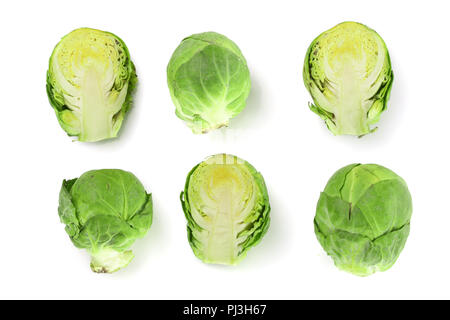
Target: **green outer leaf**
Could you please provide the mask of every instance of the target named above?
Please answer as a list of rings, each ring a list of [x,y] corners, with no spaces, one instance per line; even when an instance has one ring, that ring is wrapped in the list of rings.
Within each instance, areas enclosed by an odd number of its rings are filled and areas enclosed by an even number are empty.
[[[143,185],[132,173],[121,170],[113,169],[96,170],[88,171],[81,175],[73,186],[71,192],[73,198],[73,202],[78,211],[78,217],[81,223],[83,223],[93,216],[100,215],[107,215],[116,216],[122,220],[128,221],[141,212],[148,198]]]
[[[141,183],[132,173],[116,169],[90,170],[77,179],[64,180],[60,193],[58,213],[62,222],[66,224],[66,231],[74,245],[78,248],[87,249],[93,256],[91,268],[97,272],[113,272],[126,266],[131,260],[134,255],[128,250],[136,239],[144,237],[151,225],[153,215],[151,194],[146,193]],[[124,189],[114,188],[114,180],[124,185]],[[125,196],[129,201],[138,203],[138,208],[133,203],[126,203],[119,200]],[[117,210],[122,204],[122,212]],[[110,207],[109,211],[105,209],[105,205]],[[108,265],[101,266],[102,261]],[[108,192],[115,193],[109,196]]]
[[[250,90],[250,76],[246,61],[237,45],[226,37],[214,32],[198,33],[184,39],[174,52],[167,67],[167,81],[172,100],[176,107],[176,114],[180,119],[184,120],[194,133],[204,133],[222,126],[227,126],[230,119],[240,113],[245,106]]]
[[[153,221],[153,203],[151,194],[147,194],[147,200],[144,206],[141,211],[128,221],[129,225],[135,230],[138,231],[138,238],[144,237],[146,233],[151,226]]]
[[[314,220],[315,232],[320,243],[324,249],[333,259],[335,263],[340,269],[362,276],[369,275],[377,271],[385,271],[393,265],[402,251],[408,237],[412,208],[411,196],[403,179],[388,169],[374,164],[365,165],[353,164],[339,170],[331,177],[319,199]]]
[[[311,74],[312,67],[311,60],[311,53],[322,36],[328,33],[331,29],[330,29],[322,33],[314,39],[308,48],[305,56],[303,68],[303,78],[304,84],[311,96],[314,103],[309,103],[310,110],[312,111],[322,118],[330,131],[335,135],[342,134],[339,127],[336,126],[335,115],[321,106],[314,94],[312,88],[315,87],[323,92],[327,79],[322,79],[322,81],[318,81],[313,78]],[[384,76],[386,77],[376,94],[371,99],[373,102],[372,106],[367,113],[367,117],[365,126],[369,129],[359,132],[358,136],[361,137],[378,129],[376,128],[370,129],[369,126],[378,123],[381,113],[387,109],[387,103],[390,97],[390,94],[394,78],[390,56],[386,44],[379,34],[374,30],[364,25],[357,23],[355,23],[363,26],[370,30],[381,40],[384,45],[386,57],[386,61],[388,72],[386,75],[380,74],[380,76]],[[340,24],[348,23],[347,21]]]
[[[207,43],[207,44],[225,48],[231,51],[246,63],[245,58],[237,45],[232,41],[228,38],[218,33],[214,32],[205,32],[203,33],[193,34],[182,41],[190,39]]]
[[[65,104],[64,97],[60,89],[56,87],[53,80],[52,81],[51,67],[52,60],[58,46],[70,33],[61,38],[61,39],[55,47],[49,59],[49,68],[46,74],[46,90],[48,99],[50,104],[54,110],[58,121],[63,130],[70,136],[79,136],[80,132],[75,128],[74,128],[63,120],[63,116],[71,111]],[[126,98],[121,109],[114,117],[116,119],[113,134],[108,138],[113,138],[117,136],[126,113],[131,109],[133,97],[134,93],[135,93],[138,82],[135,65],[131,60],[129,50],[124,41],[120,37],[110,32],[100,31],[115,38],[121,44],[128,61],[128,77],[126,81],[128,84],[128,89]],[[90,29],[88,28],[79,28],[82,29]]]
[[[315,233],[322,247],[326,249],[327,254],[332,257],[336,266],[342,270],[360,276],[367,276],[379,271],[386,271],[395,263],[404,247],[409,233],[410,227],[409,223],[398,230],[394,230],[374,240],[370,239],[358,234],[337,230],[332,233],[325,236],[315,223]]]
[[[230,264],[236,265],[245,258],[249,249],[259,243],[267,232],[270,225],[270,206],[268,194],[264,179],[263,177],[251,164],[238,158],[250,172],[255,181],[260,193],[260,199],[257,203],[261,204],[256,208],[255,214],[250,216],[245,222],[254,221],[253,227],[249,230],[243,230],[247,233],[243,234],[248,237],[241,245],[241,250],[233,263]],[[201,260],[207,263],[214,263],[214,261],[210,261],[201,249],[201,245],[193,234],[193,229],[202,230],[201,226],[196,222],[191,213],[191,204],[188,191],[189,185],[191,181],[191,177],[198,167],[208,160],[203,162],[198,164],[188,173],[185,184],[184,190],[180,195],[180,199],[183,211],[187,221],[187,229],[188,241],[195,255]],[[214,155],[209,158],[215,157]],[[235,156],[227,155],[233,157]]]
[[[73,179],[71,180],[63,180],[62,186],[60,191],[58,212],[60,219],[62,223],[66,224],[65,230],[70,237],[75,237],[79,234],[80,230],[80,226],[79,221],[76,214],[76,208],[74,207],[70,193],[71,188],[77,179]]]
[[[94,253],[106,248],[114,249],[119,252],[123,252],[131,246],[140,234],[135,230],[125,221],[118,217],[105,215],[98,215],[92,217],[86,221],[77,237],[72,238],[72,241],[77,248],[84,248]]]

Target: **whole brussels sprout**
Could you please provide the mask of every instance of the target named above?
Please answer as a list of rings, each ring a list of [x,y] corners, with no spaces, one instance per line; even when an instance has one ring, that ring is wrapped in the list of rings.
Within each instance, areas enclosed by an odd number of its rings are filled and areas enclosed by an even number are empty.
[[[376,130],[370,127],[378,121],[382,112],[386,109],[393,81],[393,73],[387,48],[382,38],[373,30],[362,24],[353,22],[344,22],[320,34],[311,44],[307,52],[304,63],[303,74],[304,83],[310,94],[315,104],[310,104],[310,109],[324,120],[329,130],[336,135],[351,135],[362,136]]]
[[[91,255],[91,269],[98,273],[112,273],[128,265],[134,257],[132,251],[128,250],[135,240],[144,236],[152,224],[152,196],[146,192],[142,184],[132,173],[117,169],[90,170],[76,179],[64,180],[60,191],[58,211],[61,221],[66,225],[65,229],[73,244],[78,248],[86,249]]]
[[[329,180],[319,199],[314,220],[315,233],[322,247],[333,259],[336,266],[340,269],[361,276],[366,276],[378,271],[384,271],[390,268],[395,262],[403,249],[409,234],[412,211],[412,200],[405,181],[389,169],[375,164],[351,164],[337,171]]]
[[[247,162],[234,156],[225,154],[219,154],[210,157],[193,168],[187,176],[185,188],[181,195],[181,200],[187,223],[188,239],[193,252],[198,258],[207,263],[231,265],[235,265],[243,259],[249,249],[259,243],[267,231],[270,223],[270,205],[266,187],[262,175],[252,166]]]
[[[176,108],[176,114],[180,119],[184,120],[194,133],[205,133],[211,130],[228,125],[229,120],[241,112],[246,104],[246,100],[249,94],[251,85],[249,72],[246,61],[237,45],[225,36],[214,32],[206,32],[192,35],[184,39],[174,52],[167,67],[167,81],[171,96]]]

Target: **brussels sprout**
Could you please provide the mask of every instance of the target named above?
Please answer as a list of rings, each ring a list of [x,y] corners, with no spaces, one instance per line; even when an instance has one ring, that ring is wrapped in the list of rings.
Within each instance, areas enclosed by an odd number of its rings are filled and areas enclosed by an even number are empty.
[[[64,180],[60,191],[58,212],[62,223],[66,224],[65,230],[76,247],[86,249],[91,255],[91,269],[98,273],[112,273],[128,265],[134,256],[131,250],[127,250],[137,238],[142,238],[150,227],[152,222],[152,197],[145,190],[142,184],[132,173],[116,169],[91,170],[81,175],[78,179]]]
[[[188,239],[193,252],[198,258],[207,263],[234,265],[242,260],[250,248],[258,244],[267,231],[270,221],[269,213],[270,207],[267,191],[263,177],[247,162],[235,156],[223,154],[219,154],[210,157],[193,168],[187,176],[184,192],[181,193],[181,201],[187,222]]]
[[[116,137],[121,127],[125,115],[131,105],[131,96],[137,83],[136,73],[127,48],[124,42],[112,33],[86,28],[80,28],[66,35],[56,46],[51,56],[47,76],[47,94],[51,105],[54,109],[59,123],[69,136],[77,136],[78,140],[92,142]]]
[[[373,30],[361,24],[353,22],[344,22],[318,36],[311,44],[306,54],[303,72],[304,83],[312,97],[314,104],[310,104],[310,109],[322,118],[331,132],[336,135],[353,135],[360,136],[373,132],[377,128],[371,128],[379,119],[382,112],[386,109],[393,80],[393,73],[387,48],[382,38]]]
[[[410,222],[412,211],[412,200],[405,181],[389,169],[375,164],[351,164],[337,171],[328,182],[318,201],[314,222],[316,235],[323,248],[333,259],[336,266],[345,271],[361,276],[366,276],[378,271],[384,271],[390,268],[395,262],[403,249],[410,230]]]
[[[228,125],[230,119],[240,113],[245,106],[251,85],[249,71],[245,59],[237,45],[225,36],[212,32],[208,32],[193,35],[184,39],[173,54],[167,68],[167,77],[168,85],[173,102],[176,107],[176,114],[180,119],[184,120],[194,133],[205,133],[211,130]]]

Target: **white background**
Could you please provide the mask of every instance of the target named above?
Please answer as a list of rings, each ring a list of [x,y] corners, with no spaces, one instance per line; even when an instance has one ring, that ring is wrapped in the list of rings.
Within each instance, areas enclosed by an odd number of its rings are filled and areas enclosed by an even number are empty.
[[[450,66],[448,33],[450,26],[446,1],[280,1],[130,1],[10,1],[3,4],[0,22],[1,37],[0,214],[0,298],[80,298],[207,299],[400,298],[450,298],[449,208],[449,102]],[[337,270],[314,236],[313,221],[317,199],[330,176],[339,168],[353,162],[383,164],[406,179],[412,194],[414,207],[410,236],[398,261],[389,271],[362,278]],[[47,100],[45,82],[49,56],[61,37],[77,27],[90,27],[114,32],[125,41],[137,68],[139,84],[134,106],[117,140],[94,144],[73,142],[60,127]],[[334,137],[307,107],[310,97],[303,84],[301,73],[305,53],[311,41],[320,33],[345,20],[359,21],[374,29],[383,37],[390,51],[395,77],[388,109],[381,117],[378,131],[361,139],[346,136]],[[268,233],[261,243],[250,251],[248,256],[237,268],[205,265],[193,255],[186,238],[186,222],[178,199],[188,171],[207,156],[221,152],[233,153],[249,161],[264,175],[270,194],[272,222]],[[112,275],[96,274],[90,271],[88,254],[72,245],[57,215],[58,195],[62,179],[77,177],[88,169],[119,168],[134,172],[154,196],[154,224],[145,238],[136,242],[133,248],[136,257],[127,268]],[[201,136],[195,135],[176,117],[166,84],[166,66],[173,51],[185,36],[204,31],[214,31],[225,34],[239,45],[248,62],[252,78],[252,89],[247,106],[241,114],[231,121],[231,127]]]

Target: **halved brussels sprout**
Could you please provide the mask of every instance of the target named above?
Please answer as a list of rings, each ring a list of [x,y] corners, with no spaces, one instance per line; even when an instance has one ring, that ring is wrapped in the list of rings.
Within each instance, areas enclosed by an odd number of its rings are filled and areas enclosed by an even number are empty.
[[[235,156],[224,154],[219,154],[210,157],[193,168],[187,177],[185,189],[181,194],[182,205],[187,221],[188,240],[195,255],[204,262],[218,264],[235,265],[245,257],[248,250],[259,242],[267,231],[270,221],[269,217],[270,207],[267,191],[262,175],[252,166],[247,162]]]
[[[310,109],[322,118],[331,132],[336,135],[352,135],[361,136],[375,131],[370,127],[378,121],[382,112],[386,109],[393,80],[393,73],[387,48],[382,38],[373,30],[361,24],[353,22],[344,22],[321,34],[313,41],[308,50],[305,59],[303,73],[304,84],[312,96],[314,104],[310,104]]]
[[[51,56],[47,76],[47,92],[50,103],[54,109],[59,123],[69,136],[77,136],[79,141],[92,142],[116,137],[120,129],[125,115],[131,105],[131,96],[137,84],[137,79],[134,66],[125,43],[115,35],[111,33],[88,28],[81,28],[73,31],[64,37],[56,46]]]
[[[323,248],[333,259],[336,266],[340,269],[361,276],[366,276],[378,271],[384,271],[390,268],[395,262],[403,249],[409,234],[412,211],[412,199],[406,184],[403,179],[387,168],[374,164],[351,164],[339,170],[331,177],[322,193],[318,202],[314,222],[316,235]]]
[[[151,226],[153,213],[152,206],[152,196],[146,192],[142,184],[132,173],[117,169],[90,170],[76,179],[64,180],[60,191],[58,212],[61,220],[66,225],[65,230],[76,247],[86,249],[91,255],[91,269],[98,273],[112,273],[128,265],[134,256],[131,250],[128,250],[135,240],[143,237]]]
[[[184,120],[194,133],[205,133],[211,130],[228,125],[230,119],[240,113],[246,105],[246,100],[249,94],[251,85],[249,72],[246,61],[237,45],[225,36],[212,32],[191,35],[184,39],[173,54],[167,68],[167,81],[171,96],[176,108],[176,114],[180,119]]]

